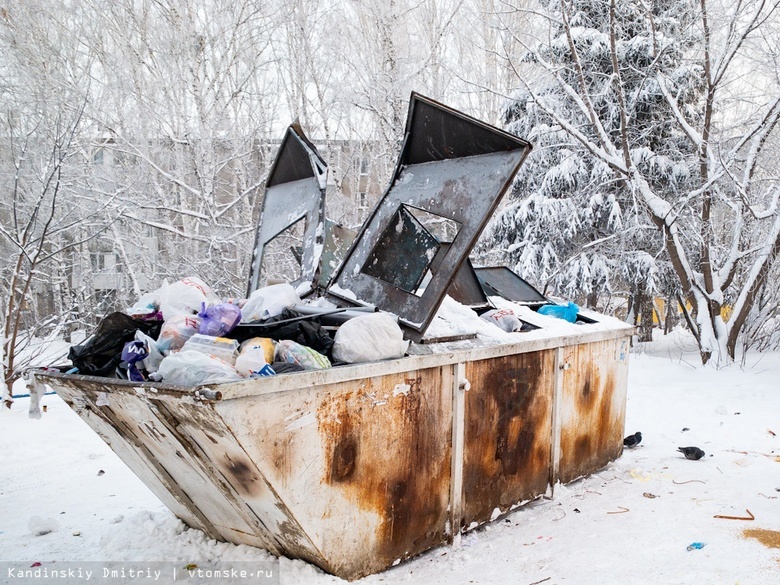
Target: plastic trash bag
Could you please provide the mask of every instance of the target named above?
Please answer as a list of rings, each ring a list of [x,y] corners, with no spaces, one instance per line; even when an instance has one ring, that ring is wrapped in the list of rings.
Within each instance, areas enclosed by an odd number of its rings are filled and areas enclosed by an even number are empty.
[[[250,350],[259,350],[263,352],[263,359],[268,363],[272,363],[274,359],[276,342],[272,339],[267,337],[253,337],[243,342],[240,347],[240,354]]]
[[[140,364],[143,369],[150,373],[156,372],[164,356],[158,347],[156,340],[139,330],[135,334],[135,340],[146,343],[149,353],[149,354]]]
[[[163,383],[185,386],[192,386],[221,383],[241,380],[243,379],[232,366],[217,358],[198,351],[182,350],[166,357],[162,360],[157,374],[162,377]]]
[[[403,339],[403,331],[392,317],[386,313],[376,312],[356,317],[341,325],[335,336],[332,352],[334,360],[347,363],[357,363],[402,357],[408,348],[410,342]]]
[[[293,307],[294,305],[299,304],[301,300],[293,287],[289,284],[284,283],[265,287],[255,290],[244,305],[242,311],[242,322],[247,323],[261,320],[265,320],[280,315],[284,309]]]
[[[274,360],[296,364],[307,370],[325,369],[331,367],[331,363],[326,356],[308,347],[291,340],[282,340],[277,343]]]
[[[484,320],[497,326],[506,332],[520,331],[522,328],[522,323],[512,309],[506,308],[501,309],[496,309],[488,311],[480,316]]]
[[[135,332],[139,330],[150,336],[155,336],[159,334],[162,323],[158,321],[149,321],[133,318],[121,312],[116,312],[108,315],[102,320],[91,337],[81,344],[70,348],[68,357],[79,374],[86,375],[114,377],[116,369],[121,361],[121,353],[126,342],[135,340]]]
[[[572,323],[576,322],[576,320],[579,309],[578,305],[570,301],[565,305],[545,305],[539,308],[537,312],[540,314],[556,317]]]
[[[198,330],[200,334],[222,337],[231,332],[241,320],[242,314],[241,310],[237,305],[229,303],[221,303],[207,307],[203,302],[201,311],[198,315],[201,319],[201,323]]]
[[[134,317],[139,318],[148,317],[153,315],[159,311],[161,294],[162,289],[158,288],[157,290],[143,294],[133,306],[128,308],[125,313]]]
[[[251,338],[241,344],[240,352],[235,362],[235,368],[242,376],[249,377],[253,377],[267,375],[274,375],[272,367],[268,364],[273,362],[275,350],[273,341],[268,338]]]
[[[219,359],[233,366],[235,363],[238,352],[239,344],[236,340],[231,339],[200,334],[195,334],[187,340],[182,348],[182,351],[198,351]]]
[[[306,370],[299,365],[294,363],[280,361],[276,361],[271,364],[271,367],[277,375],[287,373],[291,373],[298,372]]]
[[[137,363],[143,361],[149,354],[149,349],[147,343],[143,341],[132,340],[125,343],[121,356],[122,360],[122,364],[126,366],[128,374],[128,379],[132,381],[144,381],[145,377],[138,368]]]
[[[181,314],[186,315],[196,315],[201,310],[203,303],[208,307],[221,301],[199,277],[191,276],[169,285],[166,280],[160,290],[160,309],[166,321],[175,315]]]
[[[185,344],[188,339],[198,332],[200,326],[201,320],[197,315],[192,315],[177,314],[167,319],[162,326],[157,342],[157,346],[161,352],[167,352],[179,349]]]

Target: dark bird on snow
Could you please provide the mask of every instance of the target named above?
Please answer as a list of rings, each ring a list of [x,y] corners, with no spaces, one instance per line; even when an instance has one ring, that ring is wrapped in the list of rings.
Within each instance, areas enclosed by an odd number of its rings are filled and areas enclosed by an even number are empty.
[[[690,446],[688,447],[682,447],[678,448],[678,451],[684,454],[685,458],[691,460],[699,460],[705,455],[704,451],[697,447]]]
[[[633,448],[637,446],[641,442],[642,438],[641,432],[636,432],[635,434],[625,437],[623,441],[624,446],[629,448]]]

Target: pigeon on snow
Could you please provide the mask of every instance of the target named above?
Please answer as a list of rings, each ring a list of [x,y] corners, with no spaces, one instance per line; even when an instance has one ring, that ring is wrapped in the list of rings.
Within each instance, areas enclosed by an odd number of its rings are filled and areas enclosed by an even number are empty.
[[[629,448],[633,448],[637,446],[641,442],[642,438],[641,432],[636,432],[635,434],[625,437],[623,441],[624,446]]]
[[[691,460],[698,460],[702,458],[705,454],[705,452],[699,448],[694,446],[690,446],[688,447],[682,447],[678,448],[678,451],[684,454],[685,458]]]

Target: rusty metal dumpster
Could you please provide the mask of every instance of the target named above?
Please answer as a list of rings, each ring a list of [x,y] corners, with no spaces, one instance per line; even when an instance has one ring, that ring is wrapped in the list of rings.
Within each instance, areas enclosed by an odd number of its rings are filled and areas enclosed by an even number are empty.
[[[528,145],[455,113],[457,132],[431,139],[431,123],[442,113],[430,101],[417,98],[422,111],[410,110],[407,139],[392,187],[362,231],[332,278],[334,296],[345,302],[347,289],[358,289],[363,301],[394,309],[414,342],[404,358],[193,388],[39,371],[39,379],[51,386],[181,520],[217,539],[265,548],[275,554],[305,560],[350,581],[384,569],[436,546],[456,541],[459,535],[499,516],[548,491],[549,487],[595,471],[621,455],[624,430],[629,340],[633,329],[617,320],[584,310],[578,323],[567,323],[529,311],[522,314],[530,329],[499,342],[482,337],[433,344],[424,332],[456,277],[467,264],[468,252],[527,151]],[[377,249],[411,245],[424,251],[426,262],[413,261],[414,274],[397,275],[399,264],[383,263]],[[419,210],[457,223],[457,235],[447,243],[419,232]],[[271,185],[284,195],[307,183],[316,190],[321,159],[310,156],[313,173],[287,173],[292,186],[276,181]],[[320,250],[309,251],[302,265],[315,290],[322,274],[316,267]],[[289,221],[322,216],[320,204],[312,196]],[[468,208],[482,188],[491,196],[479,199],[476,220]],[[264,245],[284,226],[276,225],[257,240]],[[473,138],[468,145],[450,148],[464,132]],[[452,161],[454,156],[468,158],[468,173]],[[256,284],[261,257],[257,254],[250,289]],[[306,226],[306,233],[322,242],[321,232]],[[412,244],[395,236],[410,231]],[[291,148],[312,148],[302,140]]]
[[[179,518],[217,539],[265,548],[275,554],[303,559],[349,581],[386,568],[400,560],[419,554],[546,492],[548,486],[594,472],[621,455],[624,426],[629,328],[611,322],[588,324],[565,336],[546,334],[543,328],[524,334],[526,338],[513,344],[479,346],[473,342],[457,342],[432,353],[379,362],[194,389],[51,373],[44,378]]]

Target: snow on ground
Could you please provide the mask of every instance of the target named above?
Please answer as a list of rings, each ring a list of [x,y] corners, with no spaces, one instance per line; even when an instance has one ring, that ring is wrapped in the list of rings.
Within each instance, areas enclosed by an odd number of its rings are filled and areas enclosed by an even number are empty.
[[[608,585],[613,584],[711,584],[767,585],[780,583],[780,552],[777,531],[766,544],[745,535],[744,530],[780,531],[780,436],[780,398],[780,353],[750,354],[743,364],[719,370],[697,367],[698,360],[692,340],[679,333],[637,347],[631,356],[626,431],[644,433],[641,445],[596,474],[563,487],[557,485],[553,500],[539,499],[504,518],[465,535],[459,548],[442,546],[387,571],[358,581],[362,584],[393,583],[465,584],[472,583]],[[64,561],[172,561],[205,565],[215,559],[265,561],[273,557],[259,549],[216,542],[179,522],[82,421],[55,395],[42,398],[47,410],[39,421],[27,418],[28,399],[18,399],[10,410],[0,411],[0,560],[53,567]],[[282,584],[343,582],[301,561],[282,559],[279,570]],[[689,445],[700,446],[707,454],[701,461],[686,461],[675,448]],[[716,515],[746,517],[748,509],[756,520],[720,519]],[[701,549],[687,550],[692,543],[704,543]]]

